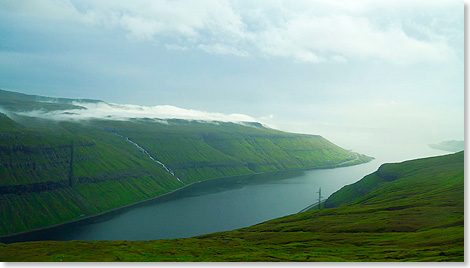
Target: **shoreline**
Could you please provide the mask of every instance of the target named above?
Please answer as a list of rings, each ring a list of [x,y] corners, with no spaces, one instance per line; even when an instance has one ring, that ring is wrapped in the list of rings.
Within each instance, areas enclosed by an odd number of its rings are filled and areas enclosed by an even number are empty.
[[[331,169],[348,167],[367,163],[372,161],[376,158],[371,157],[369,160],[355,164],[343,165],[344,164],[359,159],[350,160],[331,166],[326,165],[314,167],[302,168],[288,169],[273,171],[267,171],[252,173],[229,176],[220,177],[199,181],[193,182],[182,187],[160,195],[147,199],[123,206],[109,210],[96,214],[66,222],[44,227],[34,229],[16,233],[0,236],[0,243],[9,244],[13,243],[34,242],[34,241],[13,242],[3,241],[6,240],[13,239],[16,237],[20,237],[24,235],[32,234],[36,232],[40,232],[83,221],[90,220],[115,212],[126,209],[148,202],[163,198],[170,195],[187,188],[196,184],[217,180],[220,180],[230,178],[235,178],[245,176],[257,175],[273,173],[279,173],[293,171],[304,171],[324,169]],[[41,240],[44,241],[49,241],[47,240]]]

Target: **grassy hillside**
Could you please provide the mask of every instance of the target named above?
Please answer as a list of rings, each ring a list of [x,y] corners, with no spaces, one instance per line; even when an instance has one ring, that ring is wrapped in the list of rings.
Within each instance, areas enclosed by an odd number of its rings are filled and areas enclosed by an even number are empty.
[[[178,188],[184,185],[147,158],[131,144],[118,136],[67,122],[51,122],[47,120],[34,119],[36,126],[32,127],[25,124],[18,124],[3,116],[0,128],[0,234],[7,234],[37,228],[81,218],[156,196]]]
[[[95,103],[100,101],[94,100],[74,99],[56,98],[23,94],[19,93],[2,90],[0,88],[0,107],[7,110],[19,112],[20,111],[42,110],[47,111],[61,110],[74,109],[83,109],[83,107],[79,106],[73,104],[73,102],[93,102]]]
[[[393,184],[390,183],[403,178],[414,178],[415,182],[421,182],[424,184],[419,189],[425,191],[427,186],[432,188],[428,190],[431,191],[440,183],[444,183],[449,179],[448,172],[460,167],[463,173],[463,161],[464,153],[462,152],[442,157],[435,157],[422,160],[421,159],[403,162],[404,163],[394,163],[384,164],[375,172],[365,177],[361,180],[353,184],[345,186],[341,189],[330,196],[325,203],[326,208],[336,207],[348,204],[355,199],[355,203],[362,202],[370,198],[371,194],[380,188],[384,190],[377,192],[383,195],[382,192],[387,192],[387,196],[393,193],[394,189],[391,185],[399,185],[403,188],[398,190],[405,190],[408,180],[401,180]],[[407,191],[413,193],[414,189],[410,187]],[[431,177],[434,181],[424,181]],[[393,198],[404,198],[401,195]]]
[[[34,242],[7,244],[0,244],[0,260],[5,261],[464,261],[464,152],[451,155],[421,159],[395,164],[385,164],[376,172],[362,179],[359,183],[366,191],[356,191],[360,194],[354,198],[350,198],[355,186],[347,186],[334,195],[340,207],[311,211],[284,217],[239,230],[217,233],[185,239],[180,239],[149,241],[104,241],[84,242],[80,241],[60,242]]]
[[[136,120],[131,122],[103,121],[96,121],[92,124],[127,137],[144,147],[150,154],[170,167],[184,182],[193,182],[206,179],[258,172],[314,167],[319,168],[327,168],[366,162],[372,159],[345,150],[337,146],[320,136],[293,134],[267,128],[260,125],[248,126],[232,123],[198,123],[193,121],[179,120],[167,120],[168,124],[159,124],[152,120]]]
[[[0,90],[0,107],[5,112],[0,114],[0,236],[65,222],[89,216],[161,195],[197,181],[221,177],[271,171],[305,168],[328,168],[363,163],[371,158],[344,150],[320,136],[292,134],[267,128],[257,123],[245,123],[203,122],[180,120],[135,119],[126,121],[104,120],[59,121],[21,115],[20,111],[42,110],[66,113],[71,109],[87,109],[79,103],[100,101],[59,99],[20,94]],[[161,162],[175,173],[175,178],[148,155]],[[135,144],[139,145],[147,154],[143,153]]]

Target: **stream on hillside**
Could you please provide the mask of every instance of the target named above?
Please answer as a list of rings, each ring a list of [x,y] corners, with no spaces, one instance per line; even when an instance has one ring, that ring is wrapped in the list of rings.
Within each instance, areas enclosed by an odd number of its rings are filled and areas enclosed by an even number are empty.
[[[390,162],[388,158],[378,158],[370,162],[354,166],[331,169],[287,171],[233,177],[211,180],[193,184],[170,194],[132,206],[91,218],[10,238],[4,242],[34,241],[41,240],[148,240],[178,238],[182,238],[235,229],[249,226],[279,217],[296,213],[318,200],[318,191],[321,186],[322,197],[326,198],[334,192],[346,185],[356,182],[366,175],[373,172],[384,162]],[[435,155],[442,154],[434,150]]]

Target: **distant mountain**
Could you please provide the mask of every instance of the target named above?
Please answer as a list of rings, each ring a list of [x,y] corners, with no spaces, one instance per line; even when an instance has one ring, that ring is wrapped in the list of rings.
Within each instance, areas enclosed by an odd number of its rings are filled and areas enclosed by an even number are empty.
[[[357,183],[345,187],[331,196],[327,202],[335,207],[296,214],[272,220],[249,227],[236,230],[204,235],[191,238],[149,241],[99,241],[35,242],[0,245],[0,260],[7,261],[191,261],[205,262],[214,261],[224,262],[233,261],[251,262],[258,261],[267,262],[280,261],[289,262],[310,261],[325,262],[329,261],[340,262],[369,262],[412,261],[410,262],[464,261],[464,152],[455,154],[382,165],[379,170],[365,177]]]
[[[369,161],[373,158],[342,149],[321,136],[293,134],[271,129],[256,122],[170,119],[171,114],[185,114],[190,118],[211,117],[226,120],[245,117],[237,115],[230,117],[192,111],[180,110],[167,106],[150,108],[110,104],[95,100],[61,99],[28,95],[0,90],[0,193],[0,236],[52,225],[90,216],[161,195],[198,181],[229,176],[294,169],[329,168],[359,164]],[[151,117],[153,110],[168,117],[164,118]]]
[[[428,146],[433,149],[451,152],[458,152],[464,150],[465,145],[464,141],[460,141],[453,140],[449,141],[444,141],[438,144],[429,144]]]
[[[6,110],[17,112],[31,111],[34,110],[52,111],[57,110],[80,109],[84,109],[83,107],[72,104],[74,103],[98,103],[102,101],[87,99],[76,99],[56,98],[24,94],[20,93],[12,92],[0,89],[0,107]]]

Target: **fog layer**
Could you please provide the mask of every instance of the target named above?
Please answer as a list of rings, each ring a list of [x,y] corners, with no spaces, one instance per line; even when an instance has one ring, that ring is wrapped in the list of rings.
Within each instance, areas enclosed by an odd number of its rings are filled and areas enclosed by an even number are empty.
[[[237,122],[254,122],[258,120],[244,114],[227,114],[208,112],[190,109],[181,108],[169,105],[149,106],[129,105],[100,102],[96,103],[76,102],[72,102],[73,105],[82,107],[86,109],[57,110],[53,111],[38,110],[23,112],[18,112],[20,115],[45,118],[53,120],[80,120],[99,119],[122,120],[127,120],[133,118],[171,119],[199,120],[206,121]],[[165,121],[160,122],[165,123]]]

